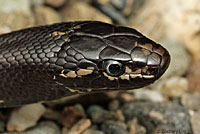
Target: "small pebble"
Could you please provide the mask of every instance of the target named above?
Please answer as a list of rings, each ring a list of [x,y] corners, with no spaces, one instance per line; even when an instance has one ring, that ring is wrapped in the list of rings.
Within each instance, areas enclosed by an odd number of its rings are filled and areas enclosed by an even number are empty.
[[[80,111],[74,107],[72,106],[68,106],[70,107],[65,107],[62,113],[62,123],[65,128],[69,129],[80,120],[84,118],[86,118],[85,112],[84,114],[82,111]]]
[[[31,5],[34,6],[40,6],[44,4],[44,0],[31,0]]]
[[[72,126],[72,128],[68,131],[66,131],[62,134],[67,134],[65,133],[70,134],[79,134],[86,130],[91,124],[91,121],[88,119],[80,119],[82,120],[78,120],[80,121],[78,122]]]
[[[61,131],[59,127],[54,122],[50,121],[42,121],[44,122],[40,122],[38,125],[31,129],[23,133],[22,131],[22,134],[61,134]]]
[[[123,106],[122,109],[124,115],[127,121],[133,120],[135,117],[140,123],[140,124],[144,125],[147,130],[148,133],[157,133],[159,127],[160,128],[165,128],[165,130],[177,130],[186,131],[188,134],[191,133],[190,118],[188,111],[185,108],[178,104],[174,103],[162,103],[142,102],[131,102],[133,103],[128,103]]]
[[[196,112],[192,115],[191,119],[191,123],[193,131],[193,134],[199,134],[200,132],[200,111],[197,112]]]
[[[62,10],[64,21],[73,21],[82,20],[80,21],[87,20],[97,20],[110,23],[112,22],[110,18],[105,15],[95,8],[91,6],[92,5],[87,2],[83,1],[76,2],[78,1],[72,1],[65,5],[67,6]]]
[[[121,121],[125,121],[125,118],[121,110],[122,109],[118,109],[116,112],[116,114],[117,114],[119,119],[117,120]]]
[[[54,120],[58,122],[61,122],[62,116],[62,114],[58,111],[48,108],[48,110],[47,108],[43,116],[43,118],[44,118],[48,120]]]
[[[200,93],[198,92],[192,94],[186,93],[181,97],[181,102],[183,106],[189,109],[194,110],[200,110]]]
[[[0,120],[0,133],[5,131],[5,122]]]
[[[196,91],[200,92],[200,78],[199,80],[200,76],[200,58],[199,60],[195,60],[192,64],[189,71],[188,70],[187,76],[189,83],[189,89],[191,92],[195,92]]]
[[[40,103],[36,103],[36,104],[25,105],[17,109],[14,109],[11,114],[11,115],[7,123],[7,130],[10,131],[23,131],[31,127],[35,126],[37,122],[45,112],[46,108],[41,104]]]
[[[0,34],[2,34],[6,33],[11,32],[11,29],[7,26],[0,26]]]
[[[75,104],[74,107],[79,111],[83,113],[85,113],[85,110],[81,104]]]
[[[127,123],[129,128],[129,133],[132,134],[146,134],[147,133],[145,127],[144,127],[139,124],[137,119],[135,118],[132,120],[131,120]]]
[[[52,8],[41,6],[36,6],[34,9],[35,14],[35,18],[37,25],[43,25],[55,23],[61,22],[61,18],[60,14],[59,14],[54,10]]]
[[[1,0],[0,3],[0,19],[1,17],[0,25],[0,29],[1,29],[3,25],[5,31],[10,31],[17,30],[28,27],[33,26],[35,21],[33,15],[31,11],[31,2],[26,0],[21,0],[15,1],[17,0],[11,0],[7,1]],[[14,22],[16,23],[13,23]]]
[[[119,107],[120,103],[119,105],[120,102],[118,100],[114,100],[110,102],[108,106],[109,108],[109,110],[114,111],[116,111]]]
[[[119,94],[119,100],[125,103],[128,102],[134,101],[135,100],[135,96],[133,94],[127,93],[123,93]],[[140,88],[139,90],[141,90]]]
[[[134,91],[135,97],[137,100],[141,100],[155,102],[163,102],[164,100],[163,96],[162,95],[159,91],[155,90],[151,90],[144,89],[140,90],[136,90]]]
[[[99,130],[97,130],[89,128],[90,129],[86,129],[82,134],[105,134],[105,133]]]
[[[163,76],[161,77],[162,79],[167,78],[170,76],[182,76],[186,74],[190,66],[191,60],[188,53],[185,48],[184,45],[174,41],[170,40],[166,40],[168,39],[164,40],[160,41],[160,42],[169,52],[171,56],[171,61],[169,67]]]
[[[175,76],[173,77],[172,77],[168,79],[164,79],[160,81],[155,86],[155,88],[159,90],[167,96],[170,97],[175,97],[173,98],[180,97],[184,94],[184,93],[188,91],[188,81],[185,77]]]
[[[107,120],[118,120],[119,118],[117,114],[118,113],[116,113],[112,111],[108,111],[99,106],[95,105],[93,105],[89,107],[87,111],[87,112],[92,119],[92,122],[97,123],[101,123]]]
[[[113,5],[118,9],[124,9],[126,4],[126,0],[110,0],[110,1],[112,4]]]
[[[123,122],[110,121],[106,121],[102,123],[104,124],[101,125],[101,129],[106,133],[104,134],[129,134],[127,130],[126,131],[127,127],[126,129],[126,124],[122,123]]]
[[[46,4],[51,6],[55,8],[58,8],[62,6],[66,3],[66,0],[45,0],[45,2]]]
[[[30,1],[24,0],[17,0],[19,1],[13,0],[5,1],[1,0],[0,3],[0,11],[4,11],[3,12],[7,13],[11,12],[10,13],[14,11],[14,12],[16,11],[25,13],[29,15],[30,15],[31,11],[30,7],[31,5]]]

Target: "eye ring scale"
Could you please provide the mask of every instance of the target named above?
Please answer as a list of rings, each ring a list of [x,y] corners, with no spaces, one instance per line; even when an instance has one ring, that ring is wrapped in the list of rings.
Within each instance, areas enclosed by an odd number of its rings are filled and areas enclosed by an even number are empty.
[[[122,75],[125,71],[125,66],[121,63],[118,61],[112,60],[107,60],[109,61],[105,61],[104,65],[106,66],[104,67],[107,74],[111,76],[116,77]]]

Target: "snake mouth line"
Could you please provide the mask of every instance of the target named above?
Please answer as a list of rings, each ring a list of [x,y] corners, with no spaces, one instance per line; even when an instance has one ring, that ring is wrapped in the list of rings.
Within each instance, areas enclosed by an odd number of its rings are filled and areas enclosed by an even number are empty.
[[[130,74],[130,77],[133,78],[140,77],[138,78],[143,78],[150,79],[156,77],[154,75],[150,75],[136,74]]]
[[[154,75],[150,75],[136,74],[124,74],[126,75],[122,75],[119,77],[123,80],[130,80],[130,78],[133,79],[140,78],[141,79],[145,78],[143,79],[151,79],[155,77]]]

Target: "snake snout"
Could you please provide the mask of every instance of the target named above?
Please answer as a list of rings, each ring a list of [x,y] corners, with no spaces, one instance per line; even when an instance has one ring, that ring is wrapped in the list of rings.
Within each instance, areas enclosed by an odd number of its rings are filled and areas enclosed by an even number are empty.
[[[160,77],[161,77],[168,67],[170,62],[170,56],[168,52],[165,48],[160,45],[155,43],[155,42],[150,41],[147,43],[138,43],[138,45],[132,50],[131,55],[132,60],[133,64],[132,68],[133,72],[131,72],[135,75],[129,74],[132,75],[132,78],[137,78],[137,82],[141,81],[142,84],[144,81],[148,84],[152,83]]]

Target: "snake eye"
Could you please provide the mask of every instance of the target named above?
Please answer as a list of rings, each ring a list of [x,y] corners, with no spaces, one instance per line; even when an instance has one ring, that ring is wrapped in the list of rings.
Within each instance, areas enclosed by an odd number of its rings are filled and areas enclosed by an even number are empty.
[[[123,74],[125,70],[125,68],[123,64],[117,61],[109,60],[105,62],[105,69],[108,75],[113,76],[119,76]]]

